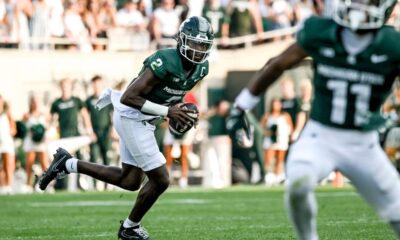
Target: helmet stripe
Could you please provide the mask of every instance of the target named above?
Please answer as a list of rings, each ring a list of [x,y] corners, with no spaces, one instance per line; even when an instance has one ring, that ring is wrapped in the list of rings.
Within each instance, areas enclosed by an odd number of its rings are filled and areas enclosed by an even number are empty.
[[[209,27],[207,20],[202,17],[198,17],[199,23],[199,31],[202,32],[207,32]]]

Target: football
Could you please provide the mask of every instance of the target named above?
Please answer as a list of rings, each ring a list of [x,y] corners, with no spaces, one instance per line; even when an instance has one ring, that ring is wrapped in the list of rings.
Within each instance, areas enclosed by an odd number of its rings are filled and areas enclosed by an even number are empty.
[[[184,103],[180,105],[180,108],[189,110],[193,110],[197,113],[188,113],[187,115],[191,118],[193,119],[193,123],[184,126],[183,127],[177,124],[177,122],[172,119],[169,119],[169,129],[173,135],[181,136],[183,135],[192,128],[194,124],[192,124],[197,121],[199,116],[199,112],[197,107],[195,104],[191,103]]]

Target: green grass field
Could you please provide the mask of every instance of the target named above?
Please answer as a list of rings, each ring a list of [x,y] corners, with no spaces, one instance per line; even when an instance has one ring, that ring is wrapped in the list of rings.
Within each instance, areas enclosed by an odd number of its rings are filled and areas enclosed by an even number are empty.
[[[245,240],[272,239],[294,239],[294,233],[284,210],[282,188],[270,189],[259,186],[242,186],[221,190],[213,190],[191,189],[185,191],[176,189],[170,190],[160,198],[158,202],[143,220],[143,224],[151,235],[152,239],[161,240],[241,239]],[[116,234],[119,227],[119,220],[124,219],[130,210],[137,193],[126,192],[94,192],[89,193],[66,193],[0,196],[0,239],[116,239]],[[361,199],[352,188],[339,189],[319,188],[317,192],[319,206],[318,225],[321,240],[328,239],[363,239],[384,240],[395,239],[391,231]]]

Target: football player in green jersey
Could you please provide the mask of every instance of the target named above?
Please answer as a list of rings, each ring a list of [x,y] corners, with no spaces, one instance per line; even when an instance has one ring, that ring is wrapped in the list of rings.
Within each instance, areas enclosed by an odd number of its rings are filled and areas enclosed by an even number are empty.
[[[122,168],[95,164],[79,160],[73,157],[66,151],[60,148],[54,156],[54,160],[47,171],[40,179],[40,188],[45,189],[49,182],[53,179],[69,173],[78,172],[131,191],[138,190],[142,184],[143,176],[147,176],[148,180],[141,188],[133,208],[126,220],[122,221],[118,234],[118,239],[150,239],[148,234],[140,224],[143,217],[169,185],[169,177],[165,162],[165,158],[158,148],[154,134],[155,124],[160,118],[167,117],[174,120],[182,126],[186,125],[193,126],[195,121],[187,115],[191,110],[183,110],[179,105],[186,93],[208,74],[208,59],[214,36],[210,24],[203,17],[192,17],[182,22],[177,38],[178,43],[177,48],[164,49],[156,52],[144,61],[142,70],[123,93],[107,89],[100,97],[96,107],[101,109],[111,103],[114,107],[113,122],[120,138],[120,152],[122,164]]]
[[[290,218],[293,222],[299,239],[306,240],[318,239],[316,224],[317,207],[314,189],[318,181],[325,177],[333,170],[341,171],[349,179],[363,197],[393,229],[400,238],[400,179],[395,169],[379,145],[377,129],[382,122],[379,116],[379,109],[389,93],[395,78],[400,72],[400,49],[398,45],[400,34],[392,27],[384,25],[396,4],[396,0],[339,0],[334,9],[333,19],[312,17],[305,21],[297,35],[297,41],[278,56],[269,60],[265,66],[253,76],[247,87],[237,97],[235,103],[236,109],[230,114],[231,137],[239,137],[236,130],[242,128],[241,132],[250,133],[247,129],[243,128],[245,111],[254,107],[260,95],[285,71],[309,56],[313,58],[314,74],[313,82],[315,90],[310,118],[299,138],[293,145],[288,157],[287,170],[288,183],[286,187],[285,199]],[[240,134],[240,142],[248,138],[249,134]]]

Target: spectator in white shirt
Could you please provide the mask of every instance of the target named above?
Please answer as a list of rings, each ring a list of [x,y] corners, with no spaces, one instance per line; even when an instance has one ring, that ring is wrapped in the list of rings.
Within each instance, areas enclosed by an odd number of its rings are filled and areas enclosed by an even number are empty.
[[[153,35],[154,39],[158,44],[157,48],[159,49],[167,47],[174,47],[175,42],[174,40],[174,44],[167,42],[161,42],[161,40],[166,39],[171,39],[175,37],[178,32],[179,28],[180,22],[178,14],[174,11],[174,4],[175,6],[174,0],[162,0],[161,6],[154,11],[152,19],[150,28]]]
[[[139,11],[138,7],[138,1],[135,1],[129,0],[125,2],[124,7],[117,12],[117,25],[123,27],[132,28],[136,30],[141,31],[145,30],[147,26],[147,22],[142,13]]]

